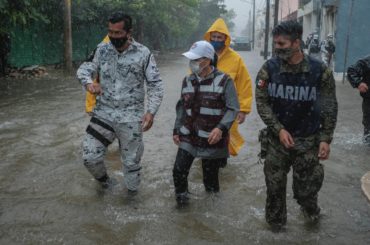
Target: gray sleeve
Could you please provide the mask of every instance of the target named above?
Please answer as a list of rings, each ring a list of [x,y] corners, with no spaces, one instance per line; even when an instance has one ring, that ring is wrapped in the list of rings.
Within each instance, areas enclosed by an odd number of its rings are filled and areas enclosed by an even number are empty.
[[[173,135],[178,135],[179,133],[179,129],[183,126],[184,120],[186,116],[186,112],[184,107],[182,99],[181,99],[177,102],[176,107],[176,118],[173,133]]]
[[[78,70],[77,71],[77,78],[83,87],[90,83],[93,83],[93,79],[97,77],[98,72],[99,56],[99,48],[95,53],[94,57],[92,60],[92,61],[82,63]]]
[[[147,89],[148,99],[148,109],[147,111],[152,114],[155,115],[158,110],[163,99],[164,91],[164,87],[163,82],[160,76],[159,70],[155,61],[154,57],[151,53],[148,58],[148,61],[146,65],[145,72]]]
[[[237,116],[240,109],[240,108],[236,91],[234,84],[234,83],[231,78],[229,78],[226,83],[225,88],[225,89],[226,111],[224,115],[224,116],[220,122],[217,127],[221,129],[223,132],[228,131],[231,127]]]

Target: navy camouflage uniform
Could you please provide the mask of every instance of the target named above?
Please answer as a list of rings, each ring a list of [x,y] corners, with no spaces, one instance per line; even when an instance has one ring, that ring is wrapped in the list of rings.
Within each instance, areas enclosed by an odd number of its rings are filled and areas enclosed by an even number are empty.
[[[83,86],[93,82],[93,78],[99,74],[99,79],[103,94],[97,96],[96,103],[90,123],[86,131],[87,133],[83,141],[83,156],[84,164],[92,175],[99,181],[104,181],[107,177],[107,172],[104,163],[104,159],[108,146],[117,138],[119,142],[121,157],[124,167],[124,180],[126,185],[129,190],[136,191],[140,182],[140,162],[144,148],[142,138],[142,131],[141,122],[144,114],[145,84],[147,92],[147,112],[155,115],[161,103],[163,96],[163,84],[154,58],[149,49],[132,39],[129,48],[123,52],[119,53],[111,43],[103,43],[99,45],[91,62],[86,62],[81,65],[77,72],[77,77]]]
[[[294,197],[305,213],[309,215],[318,215],[320,211],[318,204],[318,193],[322,185],[324,177],[324,170],[318,159],[319,147],[320,142],[331,143],[336,124],[337,112],[337,103],[335,89],[335,81],[331,71],[320,61],[305,55],[303,61],[296,65],[291,65],[278,58],[272,58],[265,63],[257,75],[256,96],[257,109],[260,116],[267,128],[261,131],[259,138],[261,142],[261,158],[264,158],[264,172],[267,189],[266,210],[266,221],[270,224],[284,225],[287,219],[286,194],[287,175],[291,166],[293,170],[293,187]],[[293,137],[295,144],[292,149],[287,149],[280,143],[279,134],[281,129],[287,130]]]

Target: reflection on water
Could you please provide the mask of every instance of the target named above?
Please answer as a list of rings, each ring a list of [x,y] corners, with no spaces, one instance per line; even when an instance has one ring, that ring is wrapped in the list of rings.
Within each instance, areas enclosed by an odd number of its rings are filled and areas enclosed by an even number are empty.
[[[139,195],[129,198],[122,184],[123,177],[118,152],[118,144],[114,143],[107,155],[106,162],[111,174],[120,184],[110,191],[102,191],[81,164],[81,140],[89,118],[85,115],[83,106],[84,94],[74,77],[66,77],[61,73],[49,71],[50,76],[33,80],[0,82],[0,153],[2,157],[0,168],[0,244],[224,244],[370,244],[370,207],[360,192],[359,179],[369,167],[368,149],[363,148],[361,131],[351,132],[339,124],[335,136],[331,159],[325,163],[326,177],[320,196],[322,211],[321,222],[315,226],[306,223],[292,196],[290,176],[287,192],[288,222],[285,233],[277,234],[270,232],[264,220],[265,190],[263,166],[257,163],[259,147],[257,140],[258,129],[263,127],[255,109],[241,129],[248,143],[239,156],[230,160],[228,166],[220,172],[221,194],[209,196],[203,189],[200,164],[195,162],[190,174],[190,206],[183,210],[176,210],[172,182],[172,167],[176,152],[171,135],[175,113],[174,107],[178,98],[182,78],[187,71],[187,61],[176,55],[162,56],[159,63],[166,86],[166,95],[153,129],[144,136],[146,150],[143,159],[143,179]],[[258,56],[249,58],[250,53],[243,53],[253,78],[262,62]],[[347,92],[338,90],[339,97]]]
[[[335,135],[335,139],[334,144],[340,146],[341,146],[347,150],[350,150],[355,149],[359,147],[363,147],[364,146],[363,141],[363,134],[340,133],[336,133]]]

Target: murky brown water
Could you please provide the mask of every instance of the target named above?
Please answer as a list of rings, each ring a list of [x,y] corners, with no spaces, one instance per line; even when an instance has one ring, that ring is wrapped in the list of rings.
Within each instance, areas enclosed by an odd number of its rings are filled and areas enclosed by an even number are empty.
[[[190,190],[193,194],[190,207],[183,210],[176,210],[173,192],[172,167],[177,148],[172,143],[172,129],[175,115],[174,109],[179,93],[181,80],[187,71],[187,62],[178,55],[173,54],[161,58],[160,65],[162,75],[166,85],[166,95],[153,129],[145,135],[145,153],[143,159],[143,179],[139,195],[132,199],[127,197],[124,187],[120,185],[110,192],[103,192],[82,165],[80,143],[89,119],[83,108],[84,94],[76,79],[58,74],[56,79],[46,78],[29,81],[1,81],[0,90],[0,244],[239,244],[370,244],[370,206],[361,192],[359,179],[370,167],[369,149],[361,145],[361,118],[360,97],[346,84],[338,83],[338,97],[340,105],[339,121],[331,159],[325,163],[326,173],[324,185],[320,194],[320,203],[323,215],[319,226],[307,225],[292,197],[291,182],[288,187],[288,223],[286,232],[275,234],[268,230],[264,220],[265,187],[262,166],[257,163],[258,144],[257,133],[263,126],[255,110],[241,128],[247,140],[246,146],[238,157],[230,160],[228,165],[221,173],[221,194],[214,196],[207,195],[203,189],[199,164],[194,164],[190,176]],[[108,153],[107,164],[111,175],[122,181],[121,166],[117,152],[118,146],[116,142]],[[242,52],[253,78],[262,63],[261,59],[254,53]]]

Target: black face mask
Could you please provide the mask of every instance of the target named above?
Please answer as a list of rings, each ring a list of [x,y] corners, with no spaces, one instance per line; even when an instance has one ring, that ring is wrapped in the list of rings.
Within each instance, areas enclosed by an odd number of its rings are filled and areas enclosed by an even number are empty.
[[[121,48],[125,45],[128,40],[127,36],[120,38],[115,38],[109,37],[110,41],[112,44],[116,49]]]
[[[294,54],[294,53],[298,51],[298,49],[290,48],[275,48],[275,52],[276,56],[286,61],[288,61]]]

